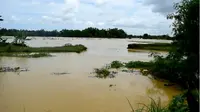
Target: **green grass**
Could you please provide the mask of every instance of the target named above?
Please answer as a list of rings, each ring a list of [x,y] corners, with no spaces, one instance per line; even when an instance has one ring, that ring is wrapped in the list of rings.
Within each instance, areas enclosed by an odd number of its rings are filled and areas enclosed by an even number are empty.
[[[45,53],[41,52],[39,53],[0,53],[0,56],[13,57],[18,57],[31,58],[35,58],[44,57],[48,57],[53,56],[48,53]]]
[[[95,74],[96,72],[96,77],[101,78],[106,78],[110,75],[110,71],[108,69],[104,68],[99,68],[101,69],[95,68],[97,69],[94,69]]]
[[[56,47],[30,47],[22,46],[10,45],[6,45],[8,46],[0,47],[0,53],[16,53],[20,52],[20,53],[24,52],[28,53],[33,52],[49,52],[47,53],[52,52],[74,52],[79,53],[84,51],[88,49],[85,46],[81,45],[71,45]]]
[[[116,68],[116,69],[120,68],[124,66],[123,63],[122,63],[119,61],[113,61],[112,63],[111,61],[110,67],[112,68]]]
[[[168,43],[156,43],[152,44],[129,44],[128,47],[129,51],[131,49],[142,50],[146,50],[161,51],[170,51],[173,47],[173,45]]]
[[[155,100],[151,98],[151,103],[148,105],[146,105],[141,103],[139,104],[143,106],[142,107],[138,109],[137,109],[134,111],[132,112],[170,112],[167,107],[165,107],[161,106],[161,101],[159,97],[158,101],[155,101]]]
[[[160,97],[157,101],[155,99],[151,98],[150,97],[151,101],[150,104],[146,105],[147,104],[139,103],[139,105],[140,107],[137,109],[133,109],[133,108],[129,100],[126,98],[131,109],[131,112],[189,112],[189,108],[187,103],[186,102],[186,98],[183,94],[185,93],[178,95],[173,97],[173,98],[168,105],[165,106],[161,105],[161,101]]]

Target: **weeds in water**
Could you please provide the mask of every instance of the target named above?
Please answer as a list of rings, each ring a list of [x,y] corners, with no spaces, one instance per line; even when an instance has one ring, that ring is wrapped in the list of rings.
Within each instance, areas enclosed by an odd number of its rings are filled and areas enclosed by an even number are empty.
[[[112,67],[110,68],[116,68],[116,69],[120,68],[124,66],[123,63],[122,63],[119,61],[113,61],[110,66]]]
[[[99,68],[101,69],[95,68],[97,69],[94,69],[95,74],[96,72],[96,77],[101,78],[106,78],[110,75],[110,71],[108,69],[104,68]]]
[[[127,63],[126,62],[125,67],[130,68],[148,68],[152,66],[154,64],[152,62],[148,62],[136,61],[131,61]]]

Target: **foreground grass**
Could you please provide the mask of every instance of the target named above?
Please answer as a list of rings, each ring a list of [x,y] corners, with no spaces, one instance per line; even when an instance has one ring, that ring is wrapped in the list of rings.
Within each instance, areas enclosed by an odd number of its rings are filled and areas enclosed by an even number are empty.
[[[128,102],[130,107],[131,107],[132,112],[189,112],[188,104],[186,102],[186,97],[184,96],[184,92],[183,94],[178,95],[174,97],[173,98],[168,105],[164,106],[161,105],[161,102],[160,97],[156,102],[156,100],[151,98],[150,97],[151,101],[149,105],[144,105],[146,104],[139,103],[140,107],[137,109],[133,109],[133,108],[129,100],[127,99]]]
[[[173,45],[168,43],[155,43],[153,44],[129,44],[127,49],[130,51],[147,50],[158,51],[170,51],[173,47]]]
[[[22,46],[12,45],[8,45],[6,46],[0,47],[0,52],[1,54],[8,53],[22,53],[26,52],[24,53],[39,52],[49,52],[47,53],[52,52],[74,52],[79,53],[84,51],[88,49],[85,46],[81,45],[68,45],[57,47],[34,47]]]

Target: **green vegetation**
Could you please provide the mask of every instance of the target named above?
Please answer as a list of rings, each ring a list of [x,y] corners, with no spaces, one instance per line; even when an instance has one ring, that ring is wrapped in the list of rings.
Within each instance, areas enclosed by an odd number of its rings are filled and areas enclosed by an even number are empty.
[[[174,46],[172,44],[166,43],[155,43],[153,44],[130,44],[128,45],[128,49],[135,49],[144,50],[148,50],[163,51],[168,51],[172,50]]]
[[[120,68],[124,66],[123,63],[122,63],[119,61],[113,61],[110,65],[111,68],[116,68],[116,69]]]
[[[9,45],[4,47],[0,47],[0,53],[8,53],[27,52],[27,53],[34,52],[75,52],[79,53],[88,49],[85,46],[81,45],[70,45],[58,47],[28,47],[22,46],[19,44],[17,45]]]
[[[116,28],[110,29],[99,29],[90,27],[83,30],[70,30],[64,29],[60,31],[55,30],[51,31],[46,31],[42,29],[43,30],[24,30],[8,29],[2,28],[4,29],[0,29],[0,35],[11,36],[15,36],[17,32],[23,32],[29,36],[37,36],[54,37],[85,37],[89,37],[96,38],[94,37],[103,38],[135,38],[152,39],[166,39],[170,40],[173,38],[167,35],[148,35],[147,37],[143,36],[139,36],[127,35],[127,34],[124,30]]]
[[[178,95],[174,97],[173,97],[172,101],[166,106],[163,107],[161,104],[161,102],[160,97],[156,102],[154,99],[150,98],[151,99],[151,103],[148,105],[143,104],[139,103],[140,106],[141,104],[141,107],[137,108],[139,109],[134,110],[128,99],[127,99],[132,111],[133,112],[189,112],[189,109],[187,103],[185,103],[186,99],[187,98],[183,95],[185,94],[180,94],[182,95]]]
[[[46,57],[48,57],[53,56],[48,53],[0,53],[0,56],[13,57],[20,57],[33,58]]]
[[[110,75],[110,71],[108,69],[104,68],[99,68],[101,69],[95,68],[97,69],[94,69],[95,74],[96,72],[96,77],[101,78],[106,78]]]
[[[174,82],[178,84],[186,90],[186,92],[181,96],[176,96],[171,102],[167,108],[163,110],[157,109],[158,106],[150,104],[149,106],[144,106],[148,108],[145,111],[143,107],[141,111],[150,112],[161,112],[165,111],[170,112],[194,112],[198,111],[199,107],[199,14],[199,0],[182,0],[181,2],[174,5],[176,12],[169,15],[167,19],[174,19],[173,28],[174,35],[174,39],[172,44],[174,45],[176,49],[171,49],[168,56],[166,57],[155,55],[154,56],[153,66],[148,67],[148,72],[153,75],[152,76],[161,78],[162,79],[166,79],[172,82]],[[155,108],[153,109],[150,108]]]
[[[146,69],[152,66],[154,64],[152,62],[148,62],[136,61],[131,61],[127,63],[126,62],[125,67],[130,68],[142,68]]]

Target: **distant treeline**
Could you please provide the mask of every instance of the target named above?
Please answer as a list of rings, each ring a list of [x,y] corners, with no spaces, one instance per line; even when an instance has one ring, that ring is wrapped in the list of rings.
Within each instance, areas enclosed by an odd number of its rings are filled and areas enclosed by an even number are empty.
[[[0,35],[5,36],[14,36],[18,34],[19,32],[23,32],[25,35],[30,36],[34,36],[51,37],[91,37],[108,38],[136,38],[153,39],[173,39],[170,36],[166,35],[162,35],[152,36],[147,34],[141,35],[143,36],[139,36],[127,35],[127,34],[124,30],[116,28],[110,29],[99,29],[90,27],[83,30],[70,30],[64,29],[60,31],[55,30],[51,31],[46,31],[42,29],[43,30],[24,30],[10,29],[6,29],[4,28],[0,29]]]

